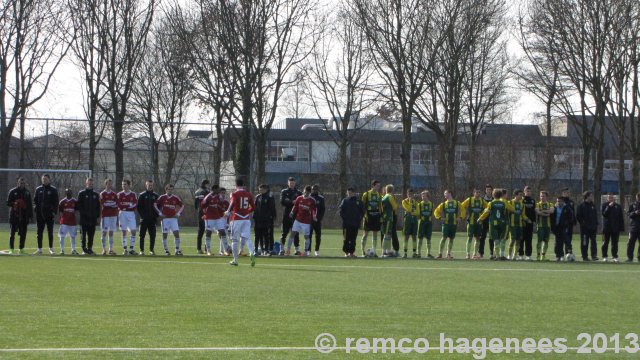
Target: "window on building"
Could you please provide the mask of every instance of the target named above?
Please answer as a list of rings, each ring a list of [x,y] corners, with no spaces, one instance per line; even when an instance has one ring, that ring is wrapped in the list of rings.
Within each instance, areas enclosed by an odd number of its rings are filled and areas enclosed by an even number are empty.
[[[431,146],[422,144],[418,144],[412,146],[412,152],[411,161],[413,165],[427,165],[432,163],[432,151]]]
[[[467,148],[459,147],[456,150],[455,155],[455,159],[456,163],[462,162],[463,163],[468,163],[470,159],[470,156],[469,151]]]
[[[308,142],[290,141],[271,141],[269,145],[268,156],[269,161],[309,161],[309,146]]]

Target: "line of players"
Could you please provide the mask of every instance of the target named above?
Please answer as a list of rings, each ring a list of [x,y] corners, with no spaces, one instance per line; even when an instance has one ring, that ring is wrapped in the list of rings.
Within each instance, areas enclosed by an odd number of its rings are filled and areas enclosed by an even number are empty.
[[[450,191],[444,190],[445,201],[434,208],[429,191],[420,192],[421,201],[415,200],[413,190],[409,189],[401,204],[403,209],[404,258],[408,258],[408,240],[412,240],[414,258],[421,258],[423,245],[426,239],[426,258],[433,258],[431,242],[434,219],[441,220],[442,236],[435,259],[453,259],[452,249],[459,222],[467,221],[466,259],[482,259],[484,254],[485,241],[488,237],[492,260],[532,260],[532,241],[535,223],[538,241],[536,260],[545,261],[551,233],[555,236],[555,261],[574,261],[572,242],[573,228],[576,222],[580,224],[581,238],[581,252],[583,261],[597,261],[596,233],[598,226],[598,214],[593,203],[593,194],[588,191],[583,194],[583,201],[576,212],[568,187],[563,189],[555,202],[550,202],[548,191],[540,191],[537,203],[531,195],[531,189],[528,185],[522,190],[515,190],[512,199],[508,198],[506,190],[486,185],[484,195],[476,188],[473,195],[462,201],[456,201]],[[361,205],[364,210],[364,234],[360,243],[363,257],[377,257],[376,245],[378,232],[382,233],[382,257],[395,257],[399,255],[400,246],[395,230],[398,206],[393,195],[394,185],[387,185],[382,196],[380,183],[374,179],[370,190],[362,195]],[[604,241],[602,247],[603,261],[607,261],[608,249],[611,244],[612,262],[618,262],[618,241],[620,232],[624,231],[623,211],[620,205],[616,203],[613,195],[609,194],[607,201],[602,207]],[[627,213],[630,220],[630,233],[627,254],[627,262],[633,262],[635,244],[640,237],[640,193]],[[372,248],[366,249],[368,233],[372,234]],[[345,252],[346,256],[354,257],[355,245]],[[640,262],[640,248],[637,256]]]

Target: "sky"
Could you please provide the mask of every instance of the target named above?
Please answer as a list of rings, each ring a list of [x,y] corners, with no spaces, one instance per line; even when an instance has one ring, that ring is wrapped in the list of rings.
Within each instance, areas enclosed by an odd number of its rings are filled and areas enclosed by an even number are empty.
[[[56,73],[48,91],[45,95],[29,112],[29,117],[70,118],[84,119],[82,84],[80,69],[72,62],[71,56],[65,60]],[[510,93],[515,100],[512,106],[512,113],[511,122],[516,123],[538,123],[535,115],[542,110],[542,104],[533,96],[512,86]],[[522,55],[516,42],[512,38],[508,44],[509,57],[514,61]],[[27,136],[39,134],[43,127],[36,124],[27,129]],[[510,7],[509,12],[511,16],[515,15],[520,1],[508,2]],[[196,111],[192,113],[193,118],[187,121],[198,122],[206,117]],[[321,0],[329,6],[336,0]],[[282,117],[292,116],[292,114],[282,113]],[[315,112],[310,110],[310,114]]]

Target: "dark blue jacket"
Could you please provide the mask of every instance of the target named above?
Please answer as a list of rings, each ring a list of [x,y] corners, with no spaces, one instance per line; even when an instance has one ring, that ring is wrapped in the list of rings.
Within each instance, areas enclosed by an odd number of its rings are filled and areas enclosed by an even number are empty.
[[[598,225],[598,213],[594,203],[583,201],[579,206],[577,211],[576,218],[580,226],[581,232],[593,232],[597,231]]]
[[[354,227],[359,228],[363,218],[364,214],[364,209],[362,201],[356,196],[352,196],[354,197],[344,198],[339,206],[340,214],[343,224],[343,228],[350,227]]]

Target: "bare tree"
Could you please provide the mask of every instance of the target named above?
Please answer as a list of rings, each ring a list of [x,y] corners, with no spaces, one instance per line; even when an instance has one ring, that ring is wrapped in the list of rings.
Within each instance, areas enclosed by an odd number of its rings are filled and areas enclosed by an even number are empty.
[[[0,6],[0,154],[0,168],[7,168],[9,164],[9,146],[16,124],[20,123],[21,139],[24,139],[26,117],[28,109],[41,99],[48,90],[52,77],[69,49],[66,9],[60,3],[43,0],[4,0]],[[0,177],[0,188],[6,188],[6,175]],[[24,166],[24,144],[21,144],[21,162]]]
[[[424,72],[431,68],[436,53],[440,46],[442,39],[436,36],[433,6],[435,2],[423,0],[351,0],[351,7],[357,19],[357,24],[365,32],[367,43],[373,54],[372,61],[389,92],[385,94],[388,100],[392,101],[400,111],[403,130],[403,136],[401,157],[402,167],[402,183],[403,193],[407,190],[410,184],[411,146],[411,129],[416,111],[416,103],[425,90]]]
[[[99,109],[99,104],[104,101],[105,92],[103,87],[104,77],[105,56],[106,50],[99,34],[99,26],[100,21],[98,11],[101,4],[101,0],[68,0],[68,7],[70,11],[73,28],[75,35],[71,44],[74,55],[75,61],[82,71],[85,98],[84,109],[87,118],[89,147],[88,168],[94,171],[96,150],[106,123],[103,112]]]
[[[234,73],[229,71],[227,57],[223,46],[220,42],[222,37],[222,24],[219,1],[205,0],[197,0],[195,10],[189,11],[188,7],[173,6],[167,13],[167,20],[171,22],[172,30],[185,46],[184,58],[190,69],[193,94],[200,105],[206,112],[211,113],[211,124],[215,128],[216,138],[213,149],[213,183],[219,183],[221,171],[224,129],[230,126],[234,126],[232,110],[236,93],[235,88]]]
[[[170,21],[165,18],[158,20],[147,38],[147,54],[141,62],[139,71],[136,75],[133,89],[132,106],[136,118],[141,120],[151,144],[153,156],[153,171],[156,181],[160,181],[164,184],[172,183],[179,150],[179,146],[184,127],[186,112],[192,101],[189,65],[184,60],[185,46],[173,30]],[[160,145],[165,147],[166,158],[162,164],[163,177],[160,176],[160,168],[159,149]]]
[[[455,191],[456,187],[456,148],[465,110],[471,118],[469,124],[475,132],[479,132],[487,114],[480,111],[483,106],[489,105],[489,109],[498,109],[492,103],[498,99],[481,98],[489,93],[488,89],[477,90],[473,85],[489,74],[487,69],[482,67],[480,55],[484,50],[486,61],[498,47],[504,21],[505,5],[504,0],[441,0],[435,10],[437,20],[437,28],[441,31],[442,45],[436,54],[434,66],[425,69],[422,75],[426,82],[427,90],[419,100],[416,108],[421,120],[436,136],[439,148],[438,166],[441,183]],[[504,87],[504,75],[500,74],[495,79],[497,87]],[[474,145],[476,136],[472,135],[471,140]],[[496,93],[504,92],[504,88]]]
[[[313,106],[320,117],[320,112],[326,109],[330,115],[330,120],[325,123],[325,129],[338,148],[337,154],[340,194],[344,194],[348,186],[348,148],[361,128],[366,126],[370,117],[362,116],[364,112],[377,99],[374,92],[373,75],[374,69],[371,65],[370,53],[363,45],[366,41],[366,36],[363,30],[357,24],[349,13],[346,4],[342,3],[337,10],[328,19],[321,21],[328,26],[325,30],[317,33],[318,39],[314,41],[317,45],[311,56],[307,68],[309,93]]]
[[[114,138],[114,149],[116,177],[115,181],[116,185],[122,181],[124,174],[124,151],[123,130],[128,114],[128,108],[132,94],[133,88],[142,59],[146,56],[146,39],[150,29],[157,1],[153,0],[102,0],[97,12],[97,30],[100,37],[100,48],[103,52],[104,68],[104,85],[107,97],[98,105],[110,121]]]

